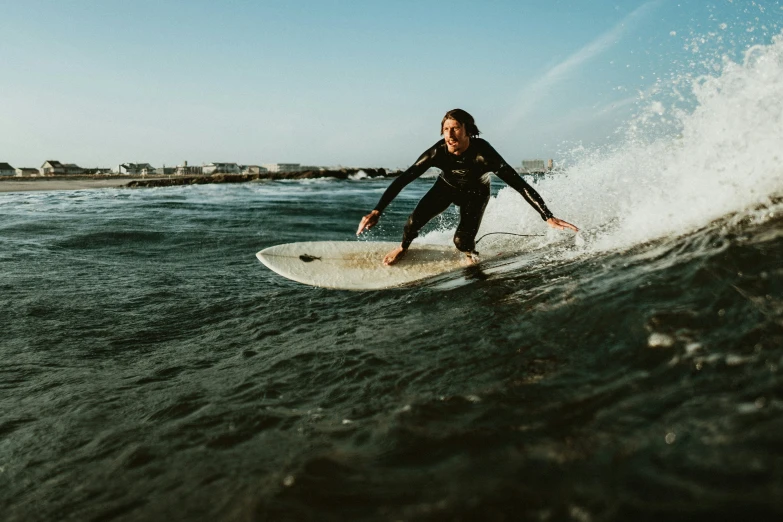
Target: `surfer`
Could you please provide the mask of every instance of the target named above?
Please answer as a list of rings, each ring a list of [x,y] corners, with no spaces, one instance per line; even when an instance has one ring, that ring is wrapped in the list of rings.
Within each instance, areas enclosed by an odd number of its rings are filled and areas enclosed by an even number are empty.
[[[477,262],[478,258],[475,249],[475,239],[486,207],[490,198],[490,181],[489,174],[494,172],[500,179],[520,193],[523,197],[551,227],[561,230],[568,229],[578,232],[577,227],[553,216],[538,193],[510,167],[488,142],[478,137],[480,133],[471,114],[461,109],[455,109],[446,113],[441,123],[441,134],[445,137],[423,153],[414,164],[393,181],[386,190],[373,210],[362,218],[357,231],[357,236],[376,224],[384,210],[403,188],[432,167],[442,171],[433,186],[419,202],[405,224],[401,244],[384,257],[383,264],[392,265],[401,259],[423,226],[454,203],[460,209],[460,221],[454,236],[454,242],[457,249],[465,253],[471,262]]]

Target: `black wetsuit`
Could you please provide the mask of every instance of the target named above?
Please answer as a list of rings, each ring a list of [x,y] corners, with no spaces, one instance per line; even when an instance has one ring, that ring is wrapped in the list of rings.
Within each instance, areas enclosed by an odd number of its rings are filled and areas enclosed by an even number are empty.
[[[404,187],[432,167],[442,171],[435,184],[420,201],[408,219],[404,228],[402,246],[407,248],[423,226],[433,218],[444,211],[453,203],[460,208],[460,222],[454,237],[455,246],[462,252],[474,252],[475,240],[485,209],[490,197],[490,173],[495,173],[500,179],[519,192],[545,221],[552,216],[540,195],[511,168],[488,142],[480,138],[470,138],[469,147],[460,155],[449,153],[444,139],[423,153],[415,163],[391,183],[374,209],[382,212]]]

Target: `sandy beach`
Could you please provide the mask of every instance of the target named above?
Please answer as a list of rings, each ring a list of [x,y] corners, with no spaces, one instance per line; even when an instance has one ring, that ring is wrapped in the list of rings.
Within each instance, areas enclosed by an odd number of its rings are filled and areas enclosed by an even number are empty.
[[[0,179],[0,193],[11,192],[45,191],[78,190],[108,188],[126,186],[129,182],[139,179],[134,177],[114,178],[103,178],[93,179],[85,178],[73,179],[51,178],[14,178]]]

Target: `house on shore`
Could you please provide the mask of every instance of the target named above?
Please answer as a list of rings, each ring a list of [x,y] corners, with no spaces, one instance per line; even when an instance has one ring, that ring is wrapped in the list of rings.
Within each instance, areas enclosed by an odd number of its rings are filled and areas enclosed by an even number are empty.
[[[267,168],[257,165],[246,165],[241,167],[241,173],[251,175],[260,174],[268,172]]]
[[[84,174],[84,169],[75,164],[66,164],[64,165],[65,169],[65,175],[79,175]]]
[[[297,172],[301,171],[301,165],[293,163],[275,163],[273,164],[264,164],[263,167],[267,169],[267,171],[272,173],[291,172]]]
[[[16,169],[15,169],[9,164],[4,162],[0,162],[0,176],[15,176],[16,174]]]
[[[16,176],[21,177],[34,177],[40,175],[40,170],[36,168],[15,168]]]
[[[84,169],[75,164],[62,164],[61,162],[53,160],[47,160],[40,169],[41,174],[44,176],[71,175],[80,175],[84,173]]]
[[[204,166],[203,167],[202,171],[204,175],[221,174],[240,174],[241,170],[237,163],[211,163]]]
[[[58,161],[54,160],[48,160],[41,166],[40,171],[43,176],[65,175],[66,169],[64,165]]]
[[[176,173],[176,167],[168,167],[162,166],[164,167],[156,168],[155,171],[155,175],[175,175]]]
[[[549,159],[546,163],[544,160],[523,160],[522,163],[521,174],[543,174],[551,172],[553,169],[553,160]]]
[[[190,176],[194,176],[203,175],[203,166],[189,166],[187,160],[181,165],[176,166],[176,175]]]
[[[118,165],[118,172],[123,175],[140,176],[138,175],[145,176],[150,175],[155,173],[155,169],[148,163],[126,163]]]
[[[81,170],[83,170],[83,174],[88,175],[108,175],[112,173],[112,169],[108,168],[86,168]]]

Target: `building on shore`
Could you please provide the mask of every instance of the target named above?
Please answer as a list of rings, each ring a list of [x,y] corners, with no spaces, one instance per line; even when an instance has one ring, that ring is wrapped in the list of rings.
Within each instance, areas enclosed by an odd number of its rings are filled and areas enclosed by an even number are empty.
[[[36,168],[16,168],[16,177],[33,177],[40,176],[40,170]]]
[[[84,174],[84,169],[75,164],[64,164],[55,160],[47,160],[40,169],[41,174],[44,176],[69,175],[80,175]]]
[[[165,164],[163,167],[157,168],[155,170],[155,175],[165,175],[167,176],[176,174],[176,167],[165,167]]]
[[[300,164],[292,163],[274,163],[272,164],[264,164],[263,167],[267,169],[267,171],[271,173],[292,172],[298,172],[302,170]]]
[[[41,166],[40,170],[42,175],[46,176],[65,175],[66,170],[64,165],[58,161],[54,160],[48,160]]]
[[[82,173],[86,175],[107,175],[112,174],[112,168],[101,168],[95,167],[97,168],[86,168],[82,169]]]
[[[268,172],[267,168],[257,165],[242,165],[241,168],[241,173],[244,174],[251,175],[260,174]]]
[[[202,169],[204,175],[219,174],[240,174],[241,170],[237,163],[210,163],[203,166],[203,171]]]
[[[203,175],[203,166],[189,166],[187,160],[181,165],[177,166],[175,171],[176,175],[190,176],[194,176]]]
[[[543,174],[551,172],[553,169],[553,160],[549,159],[548,161],[540,160],[522,160],[522,167],[520,173],[525,174]]]
[[[126,163],[118,165],[118,173],[125,175],[140,176],[138,175],[145,176],[150,175],[155,173],[155,168],[148,163]]]
[[[15,169],[9,164],[4,162],[0,162],[0,176],[15,176],[16,174],[16,169]]]
[[[65,175],[80,175],[84,174],[84,169],[75,164],[64,164],[65,170]]]

